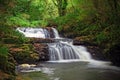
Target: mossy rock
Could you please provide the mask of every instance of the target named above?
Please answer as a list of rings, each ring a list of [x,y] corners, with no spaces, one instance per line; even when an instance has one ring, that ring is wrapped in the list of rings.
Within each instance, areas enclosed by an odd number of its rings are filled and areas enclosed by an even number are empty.
[[[76,37],[75,40],[82,41],[89,41],[93,40],[93,37],[88,35],[89,36],[84,36]]]
[[[89,36],[85,36],[75,37],[77,38],[73,39],[73,43],[74,45],[78,45],[91,46],[97,46],[97,43],[96,45],[94,41],[93,43],[93,37],[88,35]]]
[[[14,57],[14,58],[18,64],[25,63],[34,63],[39,59],[39,55],[36,53],[34,51],[32,44],[22,44],[18,45],[15,45],[10,48],[10,52]]]
[[[17,44],[11,47],[10,48],[10,52],[12,53],[16,53],[24,51],[28,51],[29,52],[33,51],[33,46],[30,44]]]
[[[25,51],[21,52],[20,52],[13,54],[15,59],[16,60],[18,64],[27,63],[34,63],[39,60],[39,55],[36,53]]]

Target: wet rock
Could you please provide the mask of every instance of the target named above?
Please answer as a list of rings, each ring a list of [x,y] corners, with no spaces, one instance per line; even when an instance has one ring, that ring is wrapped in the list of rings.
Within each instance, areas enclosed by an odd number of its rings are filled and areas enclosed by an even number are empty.
[[[49,39],[45,38],[47,39],[39,38],[31,38],[30,41],[32,43],[53,43],[54,41],[54,39],[50,39],[49,37]]]
[[[91,36],[79,36],[81,37],[76,37],[73,41],[74,46],[75,45],[79,45],[90,46],[98,46],[96,44],[92,43],[92,41],[90,40],[92,40]]]
[[[50,34],[50,38],[54,38],[55,37],[54,32],[53,33],[52,27],[48,27],[44,28],[47,29],[47,30]]]
[[[48,50],[48,46],[46,44],[34,43],[32,44],[27,44],[15,45],[11,47],[9,52],[11,53],[15,60],[17,64],[21,64],[26,63],[30,64],[35,63],[39,61],[45,61],[49,60]]]
[[[108,53],[109,57],[109,58],[113,64],[113,65],[120,66],[120,43],[118,44],[117,44],[111,47],[107,53]]]
[[[39,60],[42,61],[48,61],[49,59],[49,57],[48,46],[45,44],[34,43],[34,47],[35,53],[36,51],[39,55]]]
[[[93,59],[98,60],[102,60],[106,61],[107,59],[103,53],[103,50],[101,49],[97,46],[86,46],[88,51],[88,53],[89,51]]]
[[[98,46],[96,44],[88,42],[89,41],[85,41],[73,40],[73,45],[78,45],[91,46]]]
[[[37,65],[35,64],[30,64],[24,63],[26,64],[21,64],[17,66],[16,67],[16,71],[19,72],[24,72],[25,73],[30,72],[34,72],[41,71],[41,67],[37,67]]]
[[[17,67],[21,70],[25,69],[26,70],[32,69],[33,68],[37,66],[34,64],[22,64]]]

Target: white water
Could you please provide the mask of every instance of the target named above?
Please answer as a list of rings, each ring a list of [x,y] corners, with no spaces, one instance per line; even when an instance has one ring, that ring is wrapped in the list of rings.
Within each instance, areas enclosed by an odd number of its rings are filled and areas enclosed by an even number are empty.
[[[17,32],[18,31],[24,35],[25,37],[29,37],[40,38],[50,38],[50,34],[46,29],[40,28],[17,28]]]
[[[58,31],[54,28],[52,28],[52,29],[54,33],[55,38],[58,39],[60,38]]]
[[[60,39],[56,41],[58,42],[49,44],[48,43],[49,49],[50,62],[66,62],[81,61],[88,61],[92,59],[90,54],[85,47],[81,46],[75,46],[73,45],[71,40],[69,39],[60,38],[58,31],[54,28],[52,28],[56,39]]]
[[[53,61],[62,61],[60,62],[69,61],[73,61],[71,60],[76,61],[87,61],[91,60],[91,54],[90,56],[89,52],[87,52],[86,48],[82,46],[75,46],[67,42],[59,41],[60,42],[48,44],[49,48],[50,60]]]

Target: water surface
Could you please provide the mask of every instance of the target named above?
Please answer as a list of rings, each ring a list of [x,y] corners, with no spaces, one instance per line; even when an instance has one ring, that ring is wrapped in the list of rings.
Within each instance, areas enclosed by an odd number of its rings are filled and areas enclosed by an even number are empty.
[[[53,70],[53,73],[48,75],[51,77],[51,80],[120,80],[120,69],[116,67],[112,66],[109,66],[108,63],[104,62],[90,62],[92,63],[86,62],[73,62],[69,63],[44,63],[43,65]],[[93,64],[94,63],[96,64]]]

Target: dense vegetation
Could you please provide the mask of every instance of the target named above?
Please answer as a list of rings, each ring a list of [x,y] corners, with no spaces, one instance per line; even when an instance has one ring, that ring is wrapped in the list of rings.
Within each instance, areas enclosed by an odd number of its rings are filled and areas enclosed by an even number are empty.
[[[90,43],[95,43],[99,45],[106,50],[110,48],[112,46],[119,43],[120,37],[119,38],[120,32],[120,0],[0,0],[0,48],[0,57],[0,61],[4,61],[5,62],[0,62],[0,66],[2,64],[0,67],[0,70],[6,71],[10,68],[15,68],[13,67],[9,67],[15,64],[10,63],[8,57],[9,53],[9,49],[8,49],[6,44],[11,43],[22,44],[24,43],[28,40],[22,36],[22,35],[15,31],[13,30],[17,27],[40,27],[53,26],[57,26],[56,28],[61,32],[62,32],[65,37],[75,38],[79,39],[84,38],[82,39],[92,42]],[[10,71],[9,74],[11,74]],[[12,74],[14,73],[13,71]]]
[[[118,0],[75,0],[0,0],[0,14],[1,20],[0,22],[1,26],[4,25],[10,26],[14,28],[15,27],[20,27],[18,26],[25,27],[36,27],[41,26],[39,27],[44,27],[48,25],[57,25],[59,30],[60,31],[64,31],[64,35],[69,36],[73,35],[74,37],[83,36],[92,36],[92,39],[96,42],[100,44],[104,42],[104,43],[108,42],[112,44],[111,45],[116,43],[119,39],[119,23],[120,11],[119,13],[120,5],[120,1]]]

